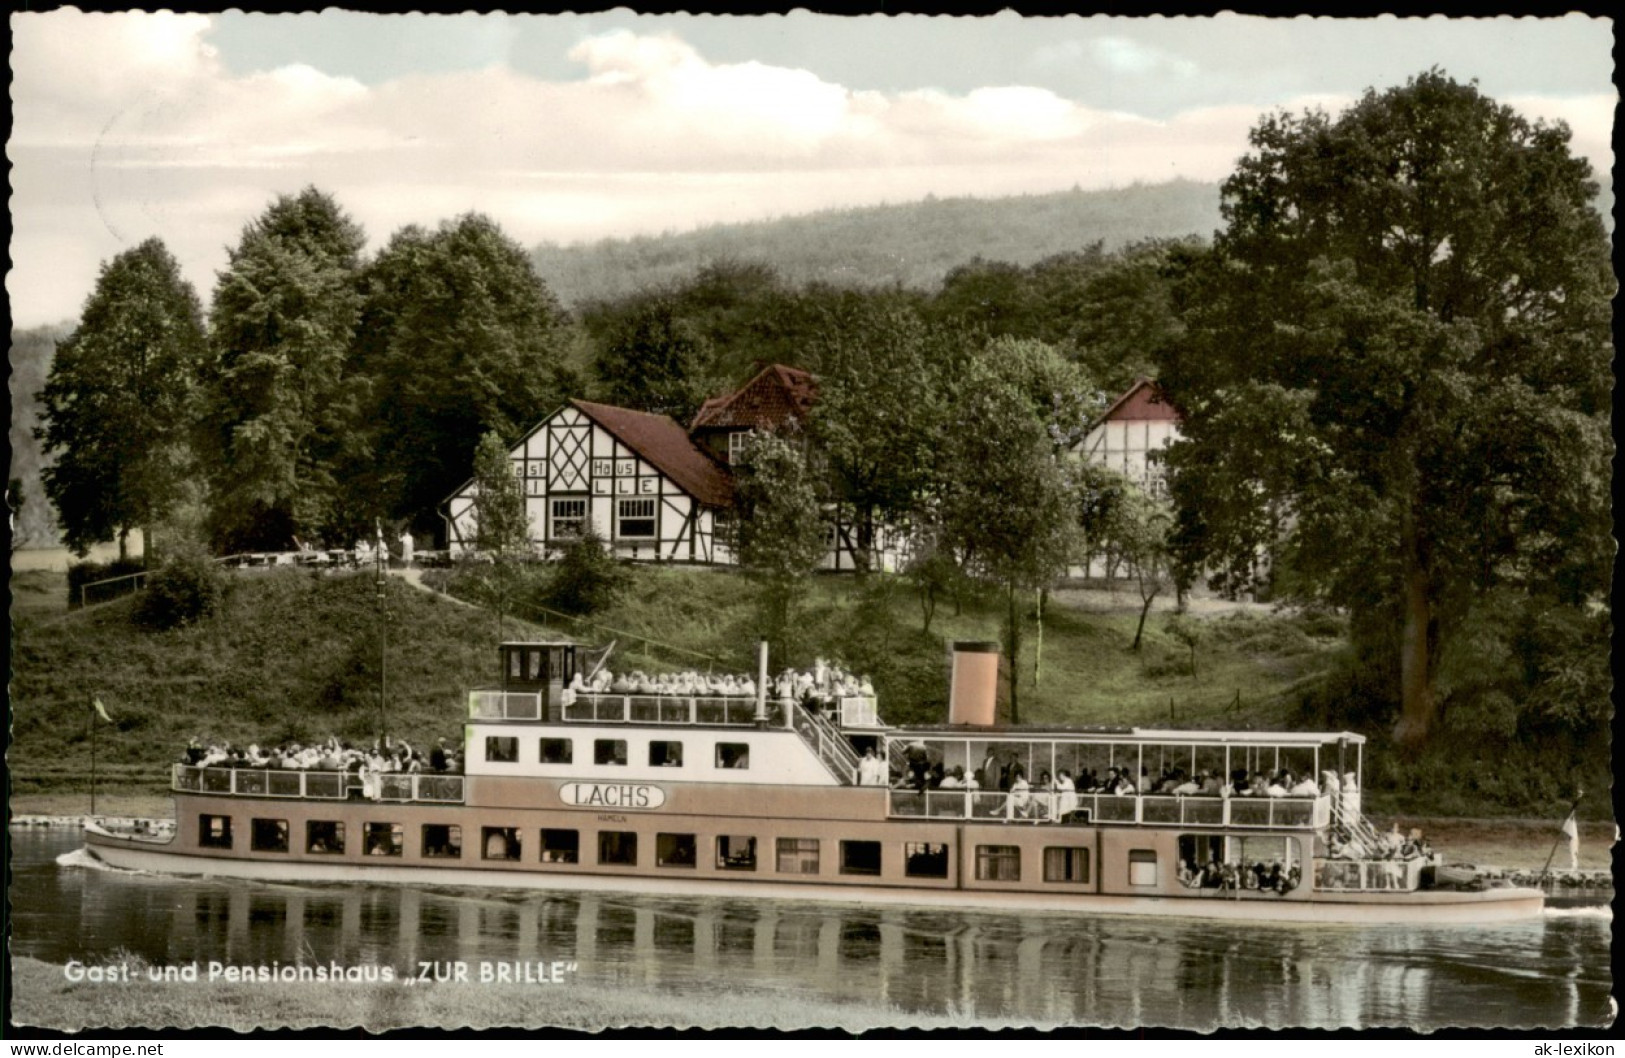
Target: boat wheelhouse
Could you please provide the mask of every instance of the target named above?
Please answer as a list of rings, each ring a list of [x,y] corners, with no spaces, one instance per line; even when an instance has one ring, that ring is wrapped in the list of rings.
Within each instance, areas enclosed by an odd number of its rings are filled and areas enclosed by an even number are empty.
[[[590,690],[572,642],[504,643],[502,686],[470,693],[461,774],[306,771],[175,765],[176,836],[163,844],[87,830],[89,851],[118,867],[289,880],[413,881],[1025,909],[1065,912],[1163,914],[1282,921],[1482,921],[1536,913],[1542,894],[1528,889],[1457,890],[1437,886],[1437,859],[1397,856],[1360,813],[1364,739],[1354,733],[1234,732],[1127,728],[1029,729],[992,724],[998,657],[992,644],[956,644],[949,723],[930,727],[888,727],[871,695],[853,694],[813,702],[771,693],[764,655],[750,696]],[[1191,775],[1285,770],[1328,778],[1312,795],[1149,794],[1146,779],[1174,768]],[[1104,776],[1116,771],[1115,793],[1068,786],[1057,777]]]

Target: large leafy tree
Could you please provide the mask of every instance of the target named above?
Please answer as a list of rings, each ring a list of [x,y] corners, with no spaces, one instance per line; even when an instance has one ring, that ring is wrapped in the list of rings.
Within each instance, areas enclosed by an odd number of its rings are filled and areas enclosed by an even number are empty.
[[[368,384],[356,433],[370,443],[351,454],[352,497],[363,496],[388,517],[416,519],[428,525],[438,504],[463,481],[480,438],[490,431],[513,438],[543,416],[573,388],[562,362],[567,338],[567,314],[534,271],[528,255],[489,218],[469,213],[430,231],[413,226],[398,231],[361,279],[365,296],[352,368]]]
[[[933,490],[944,426],[952,409],[949,381],[965,360],[971,342],[961,330],[927,322],[905,296],[872,296],[866,299],[831,303],[811,348],[819,381],[818,400],[811,415],[810,434],[820,462],[828,472],[829,489],[842,522],[854,526],[856,561],[860,575],[870,570],[879,529],[885,524],[904,524]]]
[[[1321,113],[1266,117],[1251,134],[1252,150],[1223,188],[1224,231],[1179,292],[1190,331],[1166,356],[1161,380],[1183,416],[1185,439],[1169,452],[1186,558],[1209,562],[1233,587],[1266,550],[1274,555],[1279,588],[1352,608],[1355,628],[1386,637],[1400,707],[1395,739],[1408,747],[1423,743],[1438,720],[1437,670],[1441,653],[1491,589],[1507,589],[1573,606],[1605,593],[1609,574],[1609,299],[1614,288],[1589,165],[1571,154],[1567,127],[1530,121],[1435,70],[1385,92],[1371,92],[1335,120]]]
[[[530,528],[523,490],[508,448],[496,432],[488,432],[478,440],[473,459],[473,513],[476,547],[481,555],[491,560],[490,575],[485,586],[489,601],[494,604],[498,615],[498,642],[504,638],[505,616],[512,608],[516,563],[530,551]]]
[[[796,614],[805,593],[807,581],[826,553],[826,520],[815,473],[809,465],[805,444],[798,438],[764,434],[753,437],[747,447],[737,480],[734,540],[740,563],[760,587],[759,606],[762,629],[774,655],[787,658],[794,654],[792,641]]]
[[[334,522],[340,486],[335,471],[353,437],[357,388],[347,384],[348,356],[361,305],[358,277],[364,234],[329,195],[309,187],[296,196],[281,196],[246,229],[217,285],[210,318],[214,359],[208,378],[208,399],[202,422],[203,451],[211,456],[211,524],[218,547],[286,547],[293,537],[340,533]]]
[[[46,493],[56,508],[67,546],[82,556],[93,543],[117,537],[123,558],[129,529],[145,528],[144,541],[149,547],[152,523],[163,517],[182,492],[188,457],[186,433],[206,345],[200,302],[162,242],[154,237],[105,264],[74,332],[59,344],[45,387],[39,395],[44,417],[38,435],[56,462],[41,473]]]
[[[595,321],[597,351],[593,365],[598,393],[606,402],[669,416],[686,424],[718,384],[711,376],[712,345],[695,321],[687,317],[677,297],[661,292],[640,297],[620,306],[611,314],[601,314]]]

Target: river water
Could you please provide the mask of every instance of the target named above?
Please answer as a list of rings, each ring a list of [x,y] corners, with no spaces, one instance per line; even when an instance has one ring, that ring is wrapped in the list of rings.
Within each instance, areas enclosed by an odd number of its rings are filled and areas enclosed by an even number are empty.
[[[1611,917],[1606,908],[1548,910],[1540,920],[1490,927],[1277,927],[1156,919],[866,908],[769,902],[414,886],[291,885],[150,875],[84,866],[77,833],[63,829],[12,830],[12,954],[58,963],[130,953],[154,965],[299,963],[394,966],[401,975],[421,962],[572,961],[576,981],[705,999],[751,992],[824,1003],[867,1005],[960,1019],[996,1018],[1041,1024],[1208,1029],[1219,1027],[1602,1027],[1614,1018],[1610,964]]]

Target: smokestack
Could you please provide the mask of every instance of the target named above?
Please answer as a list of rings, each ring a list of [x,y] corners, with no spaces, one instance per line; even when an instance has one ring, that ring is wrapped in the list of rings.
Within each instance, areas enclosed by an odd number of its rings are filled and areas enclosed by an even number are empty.
[[[995,723],[1000,648],[996,642],[962,641],[953,643],[949,724],[990,726]]]
[[[767,695],[768,669],[768,644],[766,638],[759,640],[758,655],[758,671],[756,684],[757,694],[755,717],[757,727],[766,727],[768,718],[766,705]]]

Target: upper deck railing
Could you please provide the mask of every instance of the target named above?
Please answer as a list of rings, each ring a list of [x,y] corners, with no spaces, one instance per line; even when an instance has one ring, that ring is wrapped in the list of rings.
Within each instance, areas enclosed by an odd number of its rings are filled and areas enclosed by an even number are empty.
[[[566,722],[623,724],[755,726],[757,699],[749,696],[693,696],[618,694],[579,694],[563,708],[563,717]],[[767,726],[783,728],[787,725],[784,710],[778,701],[768,700],[766,707]]]
[[[464,799],[464,776],[432,773],[378,773],[366,776],[353,772],[207,767],[178,764],[173,766],[172,789],[176,791],[251,797],[326,800],[343,800],[353,796],[384,802],[462,803]]]
[[[891,816],[986,819],[1047,824],[1070,822],[1124,825],[1251,828],[1268,829],[1311,829],[1325,826],[1330,818],[1329,797],[1309,798],[1180,797],[1159,795],[1067,794],[1034,791],[1026,794],[968,789],[928,790],[892,789],[889,794]]]

